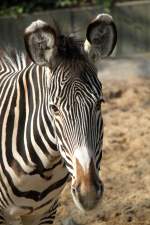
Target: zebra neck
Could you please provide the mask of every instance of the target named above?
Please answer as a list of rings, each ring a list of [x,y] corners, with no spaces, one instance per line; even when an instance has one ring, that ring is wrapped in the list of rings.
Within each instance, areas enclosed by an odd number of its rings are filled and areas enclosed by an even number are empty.
[[[1,114],[0,134],[1,140],[1,151],[2,161],[8,162],[8,167],[14,167],[18,171],[31,172],[36,169],[42,171],[52,166],[54,161],[59,160],[60,155],[57,149],[53,128],[52,121],[51,117],[48,110],[48,91],[44,72],[44,68],[41,68],[32,64],[19,72],[13,73],[3,73],[1,76],[0,84],[2,88],[0,92]]]

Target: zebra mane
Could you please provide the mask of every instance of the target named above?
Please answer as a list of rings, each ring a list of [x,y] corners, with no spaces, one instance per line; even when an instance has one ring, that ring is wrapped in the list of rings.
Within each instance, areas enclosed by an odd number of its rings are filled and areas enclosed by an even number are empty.
[[[5,62],[8,66],[12,67],[16,72],[23,70],[24,68],[31,63],[31,61],[25,52],[21,51],[19,51],[10,47],[6,47],[8,48],[0,48],[0,61],[1,63]]]
[[[59,40],[58,51],[59,55],[65,58],[74,59],[85,58],[85,54],[83,50],[83,41],[79,39],[78,39],[74,36],[70,36],[60,35],[59,39],[60,41]]]

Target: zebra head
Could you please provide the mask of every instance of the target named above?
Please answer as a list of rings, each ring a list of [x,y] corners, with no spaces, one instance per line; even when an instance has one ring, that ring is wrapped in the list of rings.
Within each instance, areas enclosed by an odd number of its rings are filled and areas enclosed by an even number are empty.
[[[58,148],[72,179],[71,189],[74,201],[79,208],[85,210],[90,210],[94,208],[102,197],[103,191],[103,185],[99,176],[100,162],[102,154],[103,130],[103,123],[101,111],[101,104],[103,100],[102,87],[100,82],[97,77],[97,72],[94,64],[99,59],[110,55],[116,44],[117,35],[115,25],[111,16],[104,14],[100,14],[88,25],[86,33],[86,39],[84,43],[69,36],[62,35],[57,29],[55,29],[46,23],[40,20],[33,22],[25,31],[25,45],[28,53],[32,60],[38,65],[48,67],[50,72],[49,77],[48,95],[49,95],[47,109],[53,119],[53,126],[55,133],[55,137],[57,141]]]

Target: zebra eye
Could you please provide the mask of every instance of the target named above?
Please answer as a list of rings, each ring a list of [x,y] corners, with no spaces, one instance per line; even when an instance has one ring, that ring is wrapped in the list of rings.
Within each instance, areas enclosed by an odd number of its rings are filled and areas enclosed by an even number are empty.
[[[99,110],[100,110],[101,105],[101,101],[98,101],[96,104],[96,109]]]
[[[52,105],[50,105],[50,108],[53,113],[58,113],[59,111],[60,110],[56,107],[58,106]]]
[[[101,103],[104,103],[105,101],[103,98],[99,100],[98,100],[96,104],[97,111],[98,110],[99,110],[101,106]]]

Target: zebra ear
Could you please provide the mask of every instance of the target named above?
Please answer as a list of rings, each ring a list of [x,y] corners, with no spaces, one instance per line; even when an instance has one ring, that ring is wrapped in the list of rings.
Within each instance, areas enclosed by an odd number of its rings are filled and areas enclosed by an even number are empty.
[[[57,51],[56,42],[56,33],[54,29],[45,22],[40,20],[36,20],[38,21],[32,22],[30,26],[25,29],[24,38],[25,46],[28,53],[30,57],[36,64],[41,65],[48,65],[54,57]]]
[[[90,58],[94,61],[96,61],[101,58],[103,58],[109,56],[112,52],[116,44],[117,40],[117,32],[116,27],[111,16],[107,14],[100,14],[87,26],[86,40],[84,44],[84,48],[87,53],[88,53],[89,57]]]

